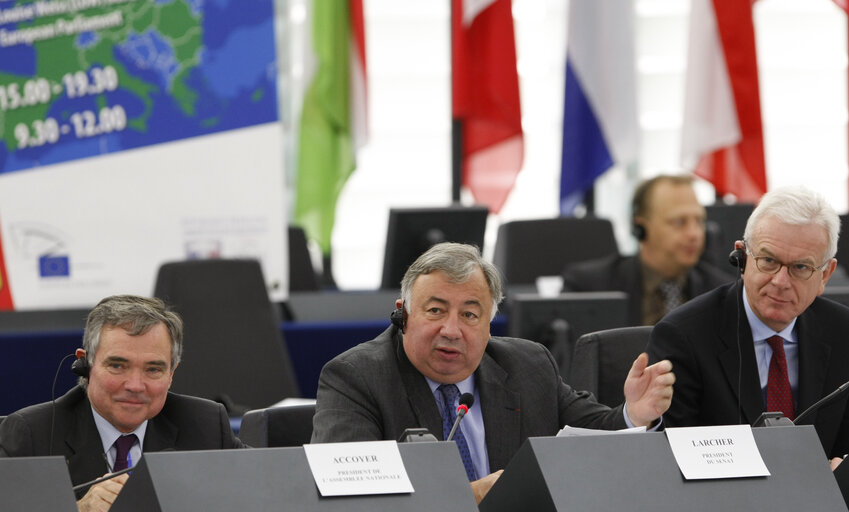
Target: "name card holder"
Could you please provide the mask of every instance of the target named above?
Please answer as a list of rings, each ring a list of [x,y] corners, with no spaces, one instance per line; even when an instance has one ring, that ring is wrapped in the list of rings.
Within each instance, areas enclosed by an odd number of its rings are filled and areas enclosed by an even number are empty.
[[[205,451],[145,453],[113,505],[111,512],[143,511],[148,512],[184,512],[188,510],[202,510],[206,512],[261,511],[278,512],[372,512],[376,510],[391,510],[401,512],[413,512],[427,510],[475,512],[478,508],[454,443],[412,443],[397,446],[415,492],[403,494],[322,497],[317,489],[303,447]]]
[[[815,431],[811,426],[756,428],[752,431],[757,445],[771,476],[765,477],[685,481],[675,461],[665,434],[661,432],[557,438],[531,438],[525,442],[481,504],[480,512],[502,512],[531,509],[536,512],[644,510],[655,512],[715,512],[720,510],[797,512],[801,510],[846,511],[846,507]]]
[[[0,509],[11,511],[32,511],[77,512],[76,502],[66,462],[63,456],[44,457],[0,458]]]

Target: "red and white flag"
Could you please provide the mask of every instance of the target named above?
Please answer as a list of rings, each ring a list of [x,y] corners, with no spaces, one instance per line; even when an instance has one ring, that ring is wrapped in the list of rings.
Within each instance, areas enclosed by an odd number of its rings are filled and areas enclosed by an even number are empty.
[[[2,239],[0,239],[0,311],[7,310],[13,310],[14,308],[9,281],[8,280],[8,274],[6,270],[3,253]]]
[[[719,195],[733,194],[741,202],[756,202],[767,190],[757,63],[751,0],[693,0],[691,5],[689,46],[684,119],[682,130],[682,163],[689,168],[694,168],[697,175],[711,182]]]
[[[472,193],[477,202],[488,206],[491,212],[498,213],[506,200],[522,165],[524,151],[514,33],[511,0],[452,0],[452,108],[454,120],[462,122],[462,182]]]

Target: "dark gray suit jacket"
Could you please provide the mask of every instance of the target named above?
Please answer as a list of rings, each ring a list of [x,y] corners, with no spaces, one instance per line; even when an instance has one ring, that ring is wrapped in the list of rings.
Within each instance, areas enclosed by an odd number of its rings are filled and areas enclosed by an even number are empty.
[[[77,386],[55,401],[55,408],[50,401],[27,407],[8,416],[0,425],[0,456],[13,457],[63,455],[66,459],[72,483],[76,485],[98,478],[109,471],[101,441],[86,392],[82,387]],[[226,411],[222,405],[204,399],[169,393],[161,412],[149,420],[143,445],[145,453],[167,450],[197,450],[243,448],[243,443],[233,434]],[[55,427],[51,449],[51,426]],[[55,410],[55,420],[51,419]]]
[[[676,379],[671,407],[663,416],[667,427],[752,423],[765,411],[751,330],[744,311],[741,296],[742,286],[738,280],[694,299],[671,312],[653,328],[647,350],[652,363],[666,358],[672,362]],[[805,312],[798,317],[796,326],[799,344],[799,385],[796,412],[800,413],[849,379],[849,344],[846,339],[849,329],[849,308],[827,299],[817,298]],[[849,409],[846,394],[840,400],[819,410],[812,419],[827,456],[841,456],[849,452]],[[738,378],[742,367],[742,379]]]
[[[608,257],[576,263],[566,267],[563,274],[564,280],[564,289],[568,291],[623,291],[629,295],[628,313],[628,323],[635,326],[643,324],[642,300],[643,296],[642,281],[642,267],[638,256],[626,256],[614,255]],[[705,262],[699,262],[688,274],[684,295],[687,301],[716,287],[734,280],[733,274],[723,272],[717,268]]]
[[[439,439],[443,438],[442,419],[435,400],[425,378],[409,361],[403,349],[399,330],[393,326],[371,341],[359,345],[336,357],[323,368],[319,381],[312,442],[336,442],[398,439],[406,428],[425,427]],[[482,411],[491,471],[503,469],[527,437],[534,436],[553,436],[566,424],[577,427],[617,429],[626,427],[621,406],[611,409],[594,401],[589,393],[575,391],[563,382],[551,354],[540,344],[522,339],[492,337],[474,377],[481,403],[473,405]]]

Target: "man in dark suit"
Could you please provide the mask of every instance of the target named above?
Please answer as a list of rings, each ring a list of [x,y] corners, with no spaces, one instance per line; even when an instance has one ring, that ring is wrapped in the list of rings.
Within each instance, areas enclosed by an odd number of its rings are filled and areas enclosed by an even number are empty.
[[[245,447],[231,430],[224,406],[207,400],[173,394],[168,391],[182,352],[182,322],[177,314],[167,309],[160,300],[124,295],[105,298],[88,315],[82,348],[77,350],[74,371],[80,375],[80,384],[55,401],[27,407],[8,416],[0,425],[0,455],[12,457],[62,455],[66,458],[72,483],[77,485],[134,464],[145,451],[241,448]],[[125,474],[90,487],[78,501],[80,511],[107,511],[129,477]]]
[[[625,291],[629,298],[628,325],[653,325],[670,310],[694,297],[732,280],[731,275],[701,260],[705,245],[705,209],[698,201],[689,176],[661,175],[642,182],[635,191],[632,202],[632,221],[633,233],[639,242],[638,254],[631,256],[614,255],[594,260],[570,264],[564,271],[564,288],[571,291]]]
[[[849,379],[849,344],[844,340],[849,329],[849,308],[819,297],[834,270],[839,219],[833,208],[820,196],[803,188],[794,187],[772,191],[766,194],[748,220],[743,240],[736,242],[731,258],[738,263],[743,280],[723,286],[676,309],[656,325],[651,334],[648,351],[653,360],[670,359],[675,366],[677,379],[671,408],[665,416],[667,426],[680,426],[753,423],[763,411],[779,411],[791,419]],[[837,402],[820,409],[814,416],[814,424],[827,456],[836,457],[849,453],[849,408],[845,395]]]
[[[489,326],[502,297],[499,270],[481,257],[476,247],[445,242],[432,247],[410,266],[401,282],[401,296],[392,315],[394,325],[372,341],[360,345],[336,357],[323,368],[319,381],[312,442],[332,442],[398,439],[407,427],[424,427],[444,439],[459,393],[471,393],[476,400],[460,427],[457,440],[476,499],[480,501],[527,436],[554,436],[563,425],[603,429],[623,428],[628,425],[652,426],[669,405],[674,378],[668,361],[648,367],[645,353],[634,362],[625,385],[626,404],[613,409],[596,403],[589,393],[575,391],[563,382],[551,355],[541,344],[519,339],[490,337]]]

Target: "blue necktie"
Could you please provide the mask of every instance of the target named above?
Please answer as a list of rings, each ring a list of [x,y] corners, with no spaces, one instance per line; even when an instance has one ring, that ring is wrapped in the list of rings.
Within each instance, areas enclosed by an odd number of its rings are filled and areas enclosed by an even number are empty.
[[[447,439],[456,418],[456,410],[459,394],[459,388],[454,384],[442,384],[437,389],[442,395],[444,407],[442,412],[443,422],[443,439]],[[469,480],[473,481],[478,479],[477,475],[463,431],[458,427],[452,440],[457,444]]]

